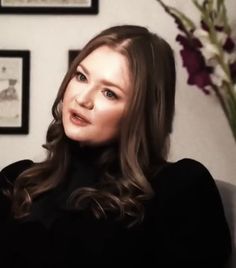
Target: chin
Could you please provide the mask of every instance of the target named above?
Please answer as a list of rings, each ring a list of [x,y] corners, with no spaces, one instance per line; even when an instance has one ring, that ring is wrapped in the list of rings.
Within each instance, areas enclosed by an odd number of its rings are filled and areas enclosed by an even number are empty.
[[[78,134],[79,133],[73,133],[75,132],[65,129],[64,130],[65,134],[67,138],[71,139],[71,140],[80,142],[81,140],[81,139]]]

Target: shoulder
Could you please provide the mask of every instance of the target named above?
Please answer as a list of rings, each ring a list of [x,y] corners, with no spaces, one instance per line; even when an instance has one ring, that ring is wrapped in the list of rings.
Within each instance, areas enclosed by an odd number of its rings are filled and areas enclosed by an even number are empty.
[[[228,258],[231,248],[230,234],[227,222],[225,216],[221,198],[214,179],[207,168],[201,163],[195,160],[186,158],[173,163],[168,163],[158,174],[154,176],[151,183],[156,194],[152,200],[149,212],[156,225],[160,226],[159,228],[164,235],[164,243],[167,242],[166,246],[171,248],[177,257],[177,264],[181,259],[184,263],[189,261],[188,268],[197,263],[210,264],[209,266],[204,265],[204,267],[223,267],[223,263]],[[202,264],[197,267],[203,267]]]
[[[173,163],[168,163],[166,167],[161,170],[153,179],[152,186],[155,194],[154,203],[158,204],[162,209],[173,212],[173,216],[177,211],[179,215],[183,215],[182,219],[194,212],[194,219],[197,215],[202,218],[209,219],[210,216],[215,219],[219,217],[224,218],[224,210],[220,194],[214,179],[206,166],[196,160],[185,158]]]
[[[209,187],[215,185],[214,179],[207,168],[201,163],[193,159],[185,158],[175,162],[171,163],[169,162],[152,180],[153,188],[158,190],[159,187],[168,187],[169,191],[172,188],[181,190],[181,189],[203,185],[207,186],[208,185]]]
[[[23,171],[29,168],[33,165],[33,161],[32,161],[28,159],[23,159],[25,160],[22,160],[12,163],[4,168],[0,171],[0,185],[3,184],[4,184],[4,182],[12,183]]]
[[[191,200],[196,200],[204,202],[213,199],[220,205],[220,196],[214,179],[209,171],[206,166],[196,160],[185,158],[173,163],[169,163],[152,179],[151,184],[155,193],[157,194],[159,200],[171,200],[187,202]]]
[[[187,177],[188,177],[188,179],[190,174],[192,178],[196,178],[196,176],[202,175],[206,176],[207,174],[209,177],[210,173],[206,166],[204,165],[200,162],[196,160],[188,158],[184,158],[176,162],[170,163],[172,162],[168,163],[168,164],[164,170],[166,172],[169,174],[175,175],[179,177],[184,179]]]

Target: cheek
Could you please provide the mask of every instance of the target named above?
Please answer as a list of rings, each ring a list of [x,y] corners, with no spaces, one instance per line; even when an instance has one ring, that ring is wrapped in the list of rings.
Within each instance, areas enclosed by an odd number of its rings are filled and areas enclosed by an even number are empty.
[[[65,110],[66,110],[66,108],[70,105],[71,101],[73,101],[75,94],[76,96],[76,91],[73,81],[74,80],[70,81],[66,88],[62,101],[62,111]]]
[[[119,105],[119,106],[114,108],[114,106],[108,107],[110,106],[105,107],[103,106],[100,110],[99,108],[95,114],[97,123],[100,123],[100,127],[106,128],[106,129],[118,127],[120,124],[122,120],[124,113],[124,105]]]
[[[65,100],[65,102],[69,100],[73,94],[73,88],[74,88],[73,84],[73,80],[71,80],[67,86],[65,90],[63,98],[63,103]]]
[[[65,91],[63,96],[61,106],[62,116],[63,124],[66,119],[66,115],[67,115],[68,108],[70,105],[72,99],[72,95],[73,96],[71,91],[71,87],[68,85]]]
[[[68,99],[68,95],[66,91],[63,97],[61,105],[62,111],[62,116],[64,114],[68,105],[69,100]]]

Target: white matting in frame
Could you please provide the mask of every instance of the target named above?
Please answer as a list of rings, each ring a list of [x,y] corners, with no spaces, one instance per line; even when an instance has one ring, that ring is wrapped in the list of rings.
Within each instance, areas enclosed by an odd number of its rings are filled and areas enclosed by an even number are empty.
[[[0,134],[28,134],[29,104],[29,79],[30,57],[30,51],[0,50]]]

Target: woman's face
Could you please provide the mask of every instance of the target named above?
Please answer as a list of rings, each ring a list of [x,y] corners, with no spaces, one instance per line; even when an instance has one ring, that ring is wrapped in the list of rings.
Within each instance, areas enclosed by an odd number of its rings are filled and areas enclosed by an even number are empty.
[[[101,46],[88,55],[77,67],[76,75],[70,81],[66,89],[63,100],[62,111],[62,119],[65,133],[67,137],[82,144],[102,144],[114,140],[119,134],[121,122],[124,115],[124,111],[128,102],[131,93],[130,76],[127,59],[123,55],[107,46]]]

